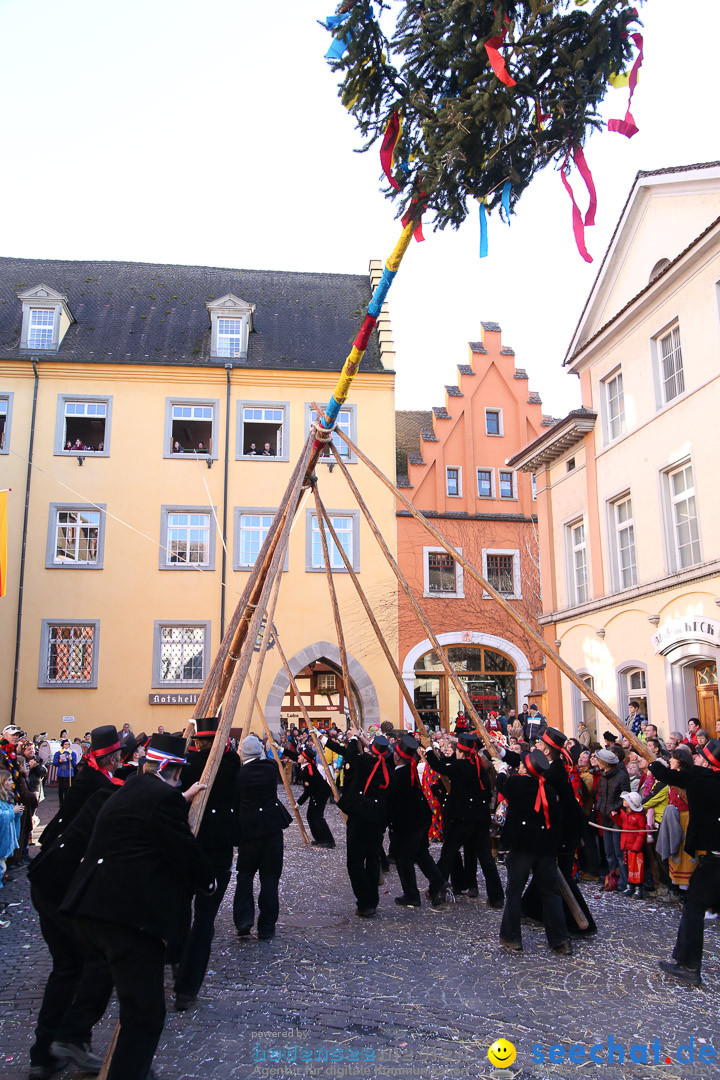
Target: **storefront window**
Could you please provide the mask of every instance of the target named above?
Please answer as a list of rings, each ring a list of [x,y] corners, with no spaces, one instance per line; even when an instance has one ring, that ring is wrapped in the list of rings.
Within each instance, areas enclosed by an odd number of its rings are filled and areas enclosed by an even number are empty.
[[[461,646],[444,649],[451,666],[458,674],[461,683],[481,718],[485,719],[489,711],[505,711],[516,707],[517,700],[515,667],[508,657],[494,650],[478,646]],[[420,658],[415,665],[415,703],[427,727],[449,730],[453,725],[458,712],[465,712],[465,707],[458,691],[443,669],[436,652],[430,651]],[[438,674],[428,675],[429,671]]]

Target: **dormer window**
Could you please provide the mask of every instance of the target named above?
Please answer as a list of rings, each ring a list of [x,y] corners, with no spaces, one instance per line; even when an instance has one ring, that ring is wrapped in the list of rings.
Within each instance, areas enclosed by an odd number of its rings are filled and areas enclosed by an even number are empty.
[[[211,343],[211,356],[243,359],[247,359],[249,333],[253,329],[252,318],[255,307],[230,293],[218,299],[206,304],[210,316],[212,336]]]
[[[23,315],[20,348],[35,351],[57,351],[67,330],[74,320],[69,308],[67,297],[43,285],[39,285],[33,288],[17,294],[23,305]]]

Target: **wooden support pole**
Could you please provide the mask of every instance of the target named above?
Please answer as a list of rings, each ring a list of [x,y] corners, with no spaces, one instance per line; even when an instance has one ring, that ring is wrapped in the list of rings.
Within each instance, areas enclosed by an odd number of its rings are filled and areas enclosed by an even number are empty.
[[[462,567],[472,577],[483,587],[551,662],[555,664],[608,721],[626,737],[635,751],[648,761],[655,760],[648,747],[637,738],[631,730],[590,687],[586,685],[577,673],[522,616],[443,535],[348,437],[338,429],[336,433],[371,471],[400,501],[409,512]],[[331,443],[331,448],[342,468],[343,464]],[[313,402],[313,408],[318,408]]]
[[[327,580],[341,661],[342,674],[345,687],[345,694],[352,723],[358,730],[362,726],[358,721],[350,680],[346,649],[339,608],[330,559],[326,533],[324,528],[320,502],[316,484],[313,484],[313,493],[316,507],[318,528],[320,537]]]
[[[389,648],[375,616],[362,588],[356,573],[340,541],[319,495],[317,495],[317,501],[321,509],[324,520],[332,539],[341,555],[346,569],[355,587],[369,621],[376,635],[379,644],[389,664],[403,696],[412,714],[416,727],[424,737],[429,737],[428,731],[416,707],[412,696],[408,690],[401,673]]]
[[[331,443],[331,449],[342,472],[385,557],[394,573],[402,590],[407,597],[416,615],[438,655],[438,659],[455,687],[489,754],[499,756],[497,745],[491,738],[477,713],[471,700],[459,677],[450,664],[447,657],[411,589],[405,577],[391,553],[363,498],[335,447]]]
[[[324,749],[320,743],[317,734],[306,707],[302,699],[295,679],[290,668],[288,661],[280,643],[275,626],[273,626],[273,632],[281,661],[288,677],[291,688],[297,698],[307,726],[308,732],[319,756],[329,785],[336,803],[339,798],[339,793],[333,779],[331,771],[324,754]],[[346,815],[342,817],[347,820]]]

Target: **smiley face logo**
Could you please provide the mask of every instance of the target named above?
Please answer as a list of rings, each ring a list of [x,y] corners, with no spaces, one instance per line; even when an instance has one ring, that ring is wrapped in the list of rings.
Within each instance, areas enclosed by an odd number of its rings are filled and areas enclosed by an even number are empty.
[[[488,1058],[491,1064],[499,1068],[506,1068],[513,1064],[516,1058],[516,1050],[514,1045],[506,1039],[500,1038],[495,1041],[489,1048],[488,1053]]]

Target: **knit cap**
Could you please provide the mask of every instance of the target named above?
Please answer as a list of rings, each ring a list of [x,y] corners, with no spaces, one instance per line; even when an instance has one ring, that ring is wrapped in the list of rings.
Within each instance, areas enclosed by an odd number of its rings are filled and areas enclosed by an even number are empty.
[[[265,758],[264,748],[260,739],[254,735],[249,735],[241,742],[241,752],[242,760],[244,764],[248,763],[252,761],[261,760]]]

